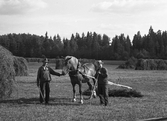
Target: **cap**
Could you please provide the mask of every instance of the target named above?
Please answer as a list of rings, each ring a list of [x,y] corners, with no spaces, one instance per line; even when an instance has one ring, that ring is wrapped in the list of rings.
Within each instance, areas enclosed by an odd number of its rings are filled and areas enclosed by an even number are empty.
[[[100,64],[102,64],[105,63],[100,60],[96,61]]]
[[[47,58],[44,58],[44,60],[42,62],[48,63],[49,62]]]

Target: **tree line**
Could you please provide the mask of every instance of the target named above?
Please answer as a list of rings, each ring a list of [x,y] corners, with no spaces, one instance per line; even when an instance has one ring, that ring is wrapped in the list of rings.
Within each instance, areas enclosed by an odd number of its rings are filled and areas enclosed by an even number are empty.
[[[65,38],[61,39],[62,38],[58,34],[52,37],[48,37],[48,33],[46,32],[44,36],[41,36],[29,34],[22,33],[24,34],[14,34],[1,35],[0,38],[0,44],[9,50],[16,56],[26,57],[33,58],[40,58],[44,55],[49,58],[58,58],[63,57],[67,55],[71,55],[76,57],[79,58],[98,59],[117,60],[125,60],[131,58],[129,57],[144,58],[157,58],[166,59],[167,57],[167,31],[162,32],[159,30],[155,33],[151,25],[149,29],[148,34],[143,35],[142,37],[139,30],[134,36],[132,40],[130,40],[129,36],[124,37],[126,36],[123,34],[117,35],[111,39],[105,34],[101,35],[96,33],[97,32],[92,32],[82,33],[82,35],[78,34],[77,32],[74,36],[74,34],[72,34],[70,39]]]

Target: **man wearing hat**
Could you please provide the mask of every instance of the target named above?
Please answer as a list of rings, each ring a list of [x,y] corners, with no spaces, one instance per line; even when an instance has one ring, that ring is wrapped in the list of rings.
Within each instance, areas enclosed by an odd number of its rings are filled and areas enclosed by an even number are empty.
[[[54,71],[52,68],[48,67],[48,60],[46,57],[43,61],[43,65],[40,67],[39,67],[37,75],[37,86],[39,87],[40,91],[40,97],[39,99],[41,104],[42,102],[43,104],[44,100],[47,105],[49,101],[50,90],[50,86],[49,84],[52,79],[51,78],[51,74],[54,75],[59,76],[63,75],[59,73]],[[44,93],[45,91],[45,95]]]
[[[103,63],[100,59],[98,62],[97,60],[97,66],[99,67],[97,72],[95,76],[97,78],[98,82],[98,92],[100,100],[100,104],[107,106],[108,104],[108,74],[107,69],[103,67]]]

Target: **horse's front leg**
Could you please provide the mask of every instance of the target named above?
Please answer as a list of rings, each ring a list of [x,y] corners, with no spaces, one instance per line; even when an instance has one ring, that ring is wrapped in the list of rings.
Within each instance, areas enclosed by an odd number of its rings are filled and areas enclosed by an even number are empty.
[[[83,104],[83,100],[82,89],[82,84],[80,82],[79,87],[80,99],[80,103]]]
[[[76,102],[76,95],[75,84],[72,84],[73,90],[73,102]]]
[[[93,87],[91,84],[89,79],[89,83],[87,84],[91,85],[91,91],[90,89],[91,93],[90,100],[92,97],[92,95],[95,99],[97,95],[96,94],[96,90],[97,80],[96,79],[92,79],[93,81]]]
[[[97,94],[96,93],[97,81],[96,79],[93,79],[94,84],[93,91],[93,97],[96,98]]]

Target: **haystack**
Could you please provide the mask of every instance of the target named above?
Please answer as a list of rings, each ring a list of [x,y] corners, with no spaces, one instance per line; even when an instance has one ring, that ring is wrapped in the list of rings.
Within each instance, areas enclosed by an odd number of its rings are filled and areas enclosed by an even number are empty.
[[[28,64],[26,59],[22,57],[18,57],[14,56],[14,67],[16,76],[28,76]]]
[[[118,69],[134,69],[136,66],[136,64],[138,60],[136,58],[132,57],[125,62],[125,63],[118,66]]]
[[[141,94],[142,93],[136,90],[130,89],[109,89],[108,92],[108,96],[111,97],[136,97],[140,98],[144,96]],[[84,91],[83,90],[83,95],[90,96],[91,95],[91,91],[88,89]],[[96,92],[98,96],[98,92],[96,88]]]
[[[62,69],[64,65],[64,59],[56,59],[56,64],[55,69]]]
[[[109,93],[109,97],[138,97],[139,98],[144,96],[142,95],[141,92],[135,90],[129,89],[112,89],[114,90],[109,90],[108,95]]]
[[[167,70],[167,61],[166,60],[158,59],[142,59],[138,60],[138,61],[136,65],[136,70]]]
[[[14,86],[15,76],[15,72],[13,64],[14,64],[13,61],[13,57],[11,52],[4,48],[5,47],[0,46],[0,98],[9,97],[11,94]]]

